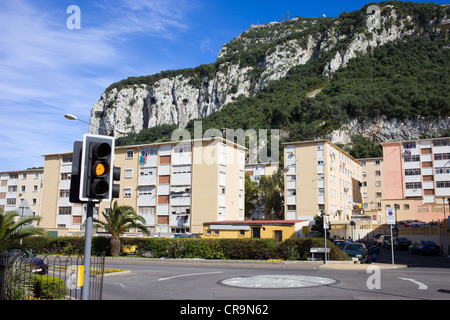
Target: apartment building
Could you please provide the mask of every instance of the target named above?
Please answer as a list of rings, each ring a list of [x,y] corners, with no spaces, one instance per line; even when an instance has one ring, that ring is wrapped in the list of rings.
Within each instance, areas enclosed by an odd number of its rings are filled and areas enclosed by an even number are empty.
[[[362,186],[361,191],[364,214],[371,217],[372,222],[381,223],[382,207],[382,198],[384,194],[383,189],[384,182],[383,157],[377,157],[375,158],[368,158],[358,159],[362,165]]]
[[[43,179],[43,169],[31,169],[27,170],[2,172],[0,174],[0,209],[5,212],[10,211],[17,211],[22,216],[35,216],[39,215],[39,211],[41,199]]]
[[[245,167],[246,173],[248,173],[251,181],[259,182],[262,176],[269,176],[274,174],[278,170],[279,164],[278,162],[269,162],[271,163],[266,163],[246,164]],[[255,206],[255,209],[250,211],[250,213],[253,219],[265,219],[265,206],[263,201],[260,198],[258,202]]]
[[[284,176],[285,180],[285,220],[313,220],[316,215],[322,212],[330,216],[330,220],[350,220],[353,214],[360,214],[362,210],[361,185],[362,173],[362,164],[346,152],[327,140],[319,140],[315,141],[307,141],[283,143],[284,148],[285,170]]]
[[[445,213],[445,208],[448,204],[447,200],[450,196],[450,138],[444,138],[413,140],[383,143],[384,181],[384,193],[382,201],[383,210],[388,206],[395,206],[397,210],[397,220],[419,220],[427,222],[446,219],[449,212]]]
[[[202,233],[203,221],[244,220],[244,192],[245,148],[221,138],[209,139],[149,144],[132,146],[116,147],[114,165],[121,168],[120,195],[117,200],[119,205],[127,205],[133,207],[137,213],[145,218],[146,225],[152,234],[165,235],[179,233]],[[70,177],[72,166],[72,153],[45,155],[44,170],[44,183],[42,205],[44,219],[41,225],[48,230],[58,231],[58,235],[66,234],[71,235],[80,233],[85,216],[86,205],[69,203]],[[94,211],[94,217],[99,217],[98,213],[109,209],[113,204],[101,202]]]

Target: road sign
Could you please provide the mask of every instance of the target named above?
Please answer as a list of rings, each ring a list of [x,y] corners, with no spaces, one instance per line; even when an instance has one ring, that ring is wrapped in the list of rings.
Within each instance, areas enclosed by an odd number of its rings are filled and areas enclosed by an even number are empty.
[[[395,208],[393,207],[386,207],[386,224],[391,225],[395,225],[396,223],[396,219]]]
[[[325,229],[329,229],[329,217],[326,215],[324,215],[323,218],[323,228]]]

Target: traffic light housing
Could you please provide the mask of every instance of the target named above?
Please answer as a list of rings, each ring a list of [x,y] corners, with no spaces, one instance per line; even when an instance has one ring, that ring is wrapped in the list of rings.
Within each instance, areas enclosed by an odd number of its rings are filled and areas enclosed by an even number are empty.
[[[113,137],[85,134],[83,140],[79,168],[79,198],[80,202],[84,202],[91,201],[95,202],[108,201],[119,196],[120,189],[120,185],[114,185],[112,182],[120,180],[120,168],[113,167],[114,159],[114,151],[115,145]]]

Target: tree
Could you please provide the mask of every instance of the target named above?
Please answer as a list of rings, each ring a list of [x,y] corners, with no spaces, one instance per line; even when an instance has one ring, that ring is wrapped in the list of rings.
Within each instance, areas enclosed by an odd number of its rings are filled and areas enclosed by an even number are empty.
[[[20,244],[20,240],[25,238],[29,236],[38,235],[44,235],[47,233],[44,229],[31,226],[30,223],[41,220],[41,218],[36,216],[30,217],[26,217],[19,219],[19,214],[15,211],[4,212],[0,211],[0,252],[16,249],[25,250],[25,247]]]
[[[282,171],[279,170],[270,176],[262,176],[259,183],[265,207],[265,213],[266,217],[275,219],[283,219],[283,192],[284,188]],[[271,214],[273,209],[275,215],[273,218]]]
[[[245,175],[245,217],[250,217],[250,210],[254,210],[259,198],[260,190],[258,183],[254,181],[251,181],[250,175],[246,172]]]
[[[132,207],[128,206],[118,206],[117,201],[115,201],[112,208],[106,213],[103,210],[102,214],[105,221],[101,221],[97,219],[93,219],[94,223],[101,227],[112,236],[110,241],[111,251],[111,256],[120,256],[120,247],[121,243],[120,236],[126,231],[130,229],[138,229],[142,231],[145,235],[150,235],[149,229],[144,225],[146,221],[143,217],[138,215]]]

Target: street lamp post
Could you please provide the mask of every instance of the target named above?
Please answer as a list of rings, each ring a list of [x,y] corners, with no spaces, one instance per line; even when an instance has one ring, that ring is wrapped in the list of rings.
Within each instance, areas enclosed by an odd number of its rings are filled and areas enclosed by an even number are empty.
[[[83,120],[82,120],[75,116],[71,114],[65,114],[64,117],[69,120],[76,120],[80,121],[89,125],[91,125],[91,124]],[[113,129],[115,131],[119,133],[120,134],[128,134],[129,132],[123,130]],[[101,128],[106,129],[102,127],[96,126],[96,127],[100,129]]]

